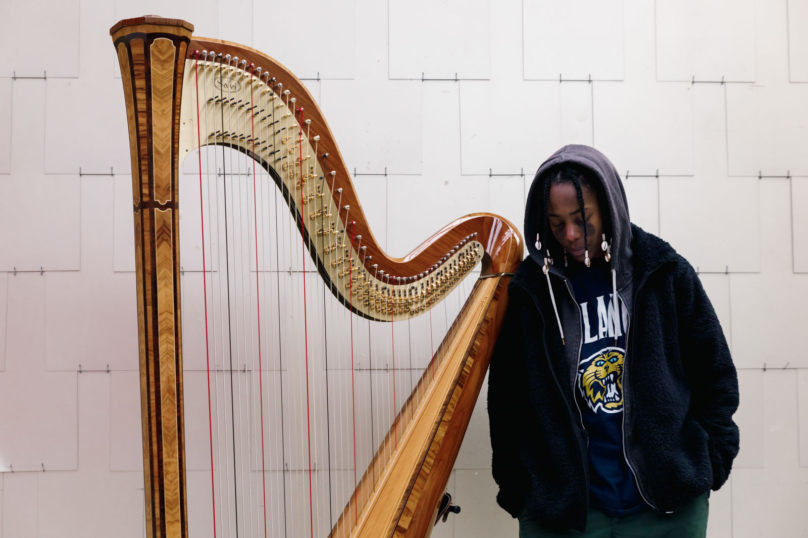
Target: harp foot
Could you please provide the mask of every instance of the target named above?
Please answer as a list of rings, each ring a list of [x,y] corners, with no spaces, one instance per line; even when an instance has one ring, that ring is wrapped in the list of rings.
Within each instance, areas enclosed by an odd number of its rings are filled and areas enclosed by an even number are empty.
[[[459,514],[462,509],[458,506],[452,504],[452,496],[447,491],[443,496],[439,505],[438,512],[435,522],[436,526],[441,520],[446,523],[449,513]]]

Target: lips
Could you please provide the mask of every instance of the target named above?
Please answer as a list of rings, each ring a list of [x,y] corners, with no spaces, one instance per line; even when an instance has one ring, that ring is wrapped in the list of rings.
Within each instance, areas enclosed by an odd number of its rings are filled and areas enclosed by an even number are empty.
[[[578,249],[567,249],[567,252],[572,255],[580,255],[584,254],[585,249],[582,247]]]

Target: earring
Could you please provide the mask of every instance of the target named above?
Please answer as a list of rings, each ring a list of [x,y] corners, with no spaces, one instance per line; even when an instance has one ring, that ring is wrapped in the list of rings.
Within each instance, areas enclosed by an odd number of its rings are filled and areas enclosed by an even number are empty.
[[[568,263],[567,252],[568,251],[564,250],[564,266],[565,268],[568,267]]]
[[[535,245],[536,249],[540,251],[542,245],[539,237],[539,233],[537,233],[536,236],[536,240]]]

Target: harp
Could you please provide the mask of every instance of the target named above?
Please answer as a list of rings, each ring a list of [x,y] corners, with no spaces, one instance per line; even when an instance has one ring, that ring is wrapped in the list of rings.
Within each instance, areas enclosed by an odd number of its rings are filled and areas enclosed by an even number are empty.
[[[303,83],[276,61],[254,49],[219,40],[192,37],[193,26],[185,21],[150,16],[120,21],[110,31],[120,64],[128,123],[133,186],[146,522],[149,538],[189,536],[188,502],[200,489],[187,487],[188,454],[195,451],[206,459],[208,502],[200,508],[213,523],[206,536],[428,536],[482,383],[506,307],[508,283],[523,254],[522,236],[507,220],[491,214],[477,213],[451,222],[402,259],[386,255],[374,237],[328,124]],[[187,444],[189,375],[183,360],[205,365],[205,443]],[[196,288],[180,291],[190,274],[180,263],[182,228],[184,264],[197,260]],[[179,196],[182,177],[194,178],[190,196],[181,216]],[[407,358],[401,355],[400,332],[413,330],[422,319],[420,336],[409,337]],[[190,155],[199,169],[195,176],[181,176],[181,162]],[[432,341],[434,312],[449,320],[437,330],[439,343]],[[199,342],[189,340],[192,309],[199,329]],[[466,278],[479,264],[480,276],[471,285]]]

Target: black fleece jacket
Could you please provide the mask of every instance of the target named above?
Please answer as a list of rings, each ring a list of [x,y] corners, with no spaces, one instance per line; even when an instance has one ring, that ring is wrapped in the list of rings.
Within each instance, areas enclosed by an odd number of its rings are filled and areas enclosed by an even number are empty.
[[[737,374],[719,321],[693,267],[667,243],[632,224],[630,230],[630,281],[621,286],[630,291],[631,315],[623,375],[625,456],[637,478],[642,496],[659,514],[676,512],[687,503],[710,489],[718,490],[726,481],[739,448],[739,429],[732,419],[739,402]],[[571,382],[575,367],[567,358],[570,339],[562,346],[545,275],[531,256],[521,264],[509,286],[509,306],[490,364],[488,407],[493,454],[492,473],[500,489],[496,501],[515,518],[525,508],[547,528],[585,530],[588,505],[587,431],[579,423]],[[552,276],[556,300],[562,300],[567,292],[563,277]]]

